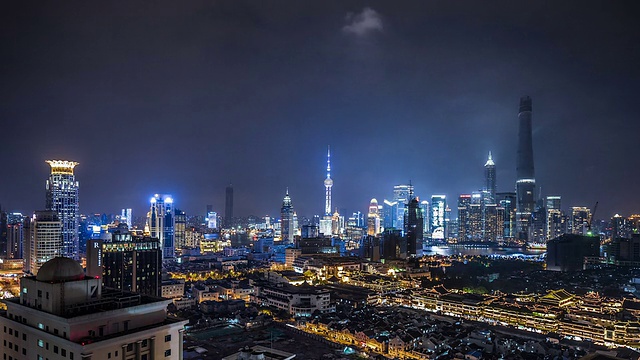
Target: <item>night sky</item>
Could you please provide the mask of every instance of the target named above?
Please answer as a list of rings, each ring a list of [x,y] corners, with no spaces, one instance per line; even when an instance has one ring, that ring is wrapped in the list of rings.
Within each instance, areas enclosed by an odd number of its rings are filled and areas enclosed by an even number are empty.
[[[76,176],[80,183],[81,213],[115,213],[124,207],[134,208],[134,216],[142,216],[153,193],[173,193],[178,208],[203,216],[208,203],[223,215],[225,185],[234,184],[236,215],[278,215],[287,186],[299,216],[323,213],[327,144],[332,148],[333,207],[365,211],[371,198],[391,198],[393,185],[412,181],[420,198],[445,193],[455,214],[457,195],[481,189],[487,152],[492,150],[497,167],[498,191],[515,191],[518,99],[525,94],[533,98],[533,128],[536,177],[544,195],[562,195],[564,207],[599,204],[598,219],[640,212],[639,169],[640,37],[639,12],[634,1],[569,2],[509,1],[233,1],[9,2],[0,8],[0,204],[7,210],[29,213],[45,207],[45,181],[50,171],[45,159],[77,160]]]

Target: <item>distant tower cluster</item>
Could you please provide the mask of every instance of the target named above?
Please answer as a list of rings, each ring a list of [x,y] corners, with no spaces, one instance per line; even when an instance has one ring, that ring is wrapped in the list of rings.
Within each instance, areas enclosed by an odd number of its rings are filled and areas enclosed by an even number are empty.
[[[78,231],[79,223],[79,209],[78,194],[79,184],[74,175],[74,169],[78,162],[58,160],[46,160],[51,168],[51,173],[46,183],[46,210],[56,212],[62,227],[62,247],[60,255],[78,260],[80,256],[79,253],[79,235]]]
[[[162,194],[155,194],[150,200],[150,210],[148,216],[148,225],[150,236],[159,239],[161,245],[163,249],[163,259],[174,258],[175,254],[174,236],[175,232],[175,220],[174,201],[172,195]]]
[[[516,193],[517,201],[516,206],[517,238],[520,240],[527,241],[530,235],[532,214],[535,209],[535,179],[532,138],[532,101],[530,97],[526,96],[520,99],[519,116],[518,114],[519,124],[517,160],[517,170]]]

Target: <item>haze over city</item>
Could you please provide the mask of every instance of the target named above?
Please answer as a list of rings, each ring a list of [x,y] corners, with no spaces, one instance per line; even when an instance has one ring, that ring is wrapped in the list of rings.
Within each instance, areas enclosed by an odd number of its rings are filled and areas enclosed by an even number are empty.
[[[116,213],[127,206],[142,216],[153,193],[173,193],[177,206],[191,214],[202,214],[207,204],[222,212],[225,186],[234,184],[236,215],[277,215],[287,187],[298,214],[309,216],[323,212],[326,147],[332,147],[333,206],[353,211],[366,211],[370,198],[390,197],[394,185],[411,181],[421,199],[441,193],[452,199],[482,187],[484,162],[490,150],[496,163],[498,191],[515,191],[518,100],[528,94],[533,100],[533,144],[537,185],[544,195],[562,195],[564,206],[591,206],[599,200],[598,216],[607,219],[615,213],[637,213],[640,196],[633,188],[639,171],[634,161],[640,124],[637,120],[639,61],[637,14],[626,2],[569,2],[550,5],[534,2],[479,3],[475,2],[258,2],[232,1],[225,2],[91,3],[6,4],[0,16],[0,78],[0,160],[9,165],[0,180],[0,198],[3,208],[28,213],[44,207],[44,181],[48,174],[47,159],[77,160],[76,176],[80,183],[80,212]]]

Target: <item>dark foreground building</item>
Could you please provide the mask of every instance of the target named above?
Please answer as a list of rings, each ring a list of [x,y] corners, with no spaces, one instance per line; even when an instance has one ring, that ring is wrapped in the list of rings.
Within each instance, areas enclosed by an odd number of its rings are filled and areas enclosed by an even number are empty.
[[[600,241],[598,236],[587,236],[572,234],[564,234],[557,238],[547,241],[547,270],[558,271],[579,271],[584,269],[585,257],[600,257]]]

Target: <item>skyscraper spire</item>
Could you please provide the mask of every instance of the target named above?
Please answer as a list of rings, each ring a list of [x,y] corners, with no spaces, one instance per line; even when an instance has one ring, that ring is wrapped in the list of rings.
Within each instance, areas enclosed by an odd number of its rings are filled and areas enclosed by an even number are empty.
[[[485,195],[485,204],[496,204],[496,169],[495,164],[493,160],[491,151],[489,151],[487,162],[485,164],[485,189],[484,187]]]
[[[332,202],[331,196],[331,192],[333,184],[333,181],[330,176],[331,169],[330,164],[330,148],[328,145],[327,162],[327,176],[324,181],[325,189],[325,215],[331,216]]]

